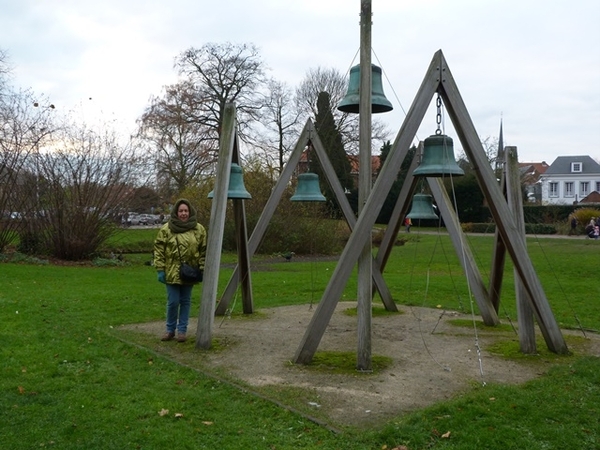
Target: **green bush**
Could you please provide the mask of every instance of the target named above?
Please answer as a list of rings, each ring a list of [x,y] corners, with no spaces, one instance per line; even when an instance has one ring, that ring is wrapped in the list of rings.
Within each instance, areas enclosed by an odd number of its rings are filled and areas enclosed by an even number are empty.
[[[333,254],[342,250],[344,241],[344,230],[339,228],[338,222],[327,219],[327,212],[324,204],[318,203],[290,202],[290,198],[295,191],[295,185],[290,184],[284,192],[271,219],[258,249],[257,253],[268,254],[293,251],[298,254]],[[244,201],[248,238],[252,235],[252,232],[261,216],[279,176],[277,172],[267,173],[263,167],[248,161],[244,166],[244,185],[253,198]],[[213,200],[206,197],[213,188],[215,183],[211,180],[184,191],[181,196],[189,199],[197,210],[199,220],[208,230]],[[235,251],[237,247],[236,228],[232,202],[228,202],[224,230],[223,251]]]
[[[576,209],[573,213],[573,217],[574,215],[577,220],[578,224],[577,225],[577,234],[584,234],[586,226],[587,226],[592,218],[596,218],[600,216],[600,209],[597,209],[589,207],[584,207]]]

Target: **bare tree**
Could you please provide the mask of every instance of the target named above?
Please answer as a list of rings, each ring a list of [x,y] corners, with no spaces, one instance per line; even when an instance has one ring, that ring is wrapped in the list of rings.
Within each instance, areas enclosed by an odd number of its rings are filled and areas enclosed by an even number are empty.
[[[7,79],[10,72],[10,68],[9,64],[8,55],[6,51],[0,48],[0,97],[4,95],[4,90],[7,84]]]
[[[40,174],[46,186],[40,200],[44,207],[43,213],[39,215],[42,245],[55,257],[68,260],[79,260],[88,258],[96,253],[103,242],[114,233],[121,216],[128,208],[133,188],[141,182],[139,168],[143,167],[141,159],[129,145],[120,143],[115,131],[109,128],[94,131],[83,125],[69,124],[53,135],[52,148],[40,153]]]
[[[260,119],[260,113],[264,103],[264,98],[261,93],[266,81],[264,73],[264,64],[261,59],[257,48],[253,44],[208,43],[197,49],[192,47],[180,54],[175,62],[180,74],[188,76],[190,81],[195,85],[198,97],[202,100],[194,111],[194,117],[197,122],[209,128],[212,139],[218,141],[225,104],[231,102],[235,103],[237,111],[238,133],[241,140],[249,141],[252,123]]]
[[[35,164],[39,148],[47,142],[54,129],[52,113],[54,106],[44,100],[36,99],[30,90],[16,91],[8,87],[0,98],[0,252],[4,249],[10,240],[11,235],[22,228],[26,224],[25,218],[30,217],[37,208],[34,186],[38,175],[35,169]],[[46,106],[39,107],[40,103]]]
[[[302,113],[301,117],[305,121],[307,117],[315,118],[318,110],[317,105],[318,97],[321,92],[327,92],[330,97],[330,101],[336,126],[342,137],[343,144],[349,154],[354,154],[358,153],[359,131],[358,114],[344,113],[338,110],[337,106],[347,93],[348,81],[344,75],[335,68],[326,69],[318,66],[318,68],[309,70],[296,92],[296,100],[297,106]],[[372,124],[372,140],[384,142],[388,139],[389,132],[381,121],[373,117]]]
[[[201,109],[204,102],[199,96],[195,87],[188,79],[173,85],[165,87],[163,97],[153,97],[150,103],[139,120],[139,136],[156,156],[155,160],[157,175],[165,197],[169,197],[183,191],[195,180],[210,169],[214,163],[218,148],[213,134],[207,125],[197,120],[197,112]]]
[[[269,160],[267,166],[276,166],[280,174],[282,171],[288,155],[296,144],[299,133],[299,113],[294,104],[292,90],[284,83],[271,79],[268,83],[268,92],[264,110],[262,124],[264,127],[264,133],[258,133],[263,137],[257,141],[257,146],[264,150],[266,159],[270,160],[275,153],[277,160],[277,164],[270,164]]]

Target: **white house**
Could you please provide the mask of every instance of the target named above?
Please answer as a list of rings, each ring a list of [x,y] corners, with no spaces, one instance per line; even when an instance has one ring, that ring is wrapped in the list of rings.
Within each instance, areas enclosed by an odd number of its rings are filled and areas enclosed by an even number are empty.
[[[541,184],[542,204],[570,204],[577,203],[594,191],[600,192],[600,165],[589,156],[561,156],[556,159],[539,179]]]

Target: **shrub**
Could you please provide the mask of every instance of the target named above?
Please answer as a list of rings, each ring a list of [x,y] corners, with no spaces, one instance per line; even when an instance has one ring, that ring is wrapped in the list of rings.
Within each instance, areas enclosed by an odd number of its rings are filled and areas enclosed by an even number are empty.
[[[598,209],[587,207],[583,207],[575,210],[573,214],[577,220],[578,224],[577,225],[577,230],[578,234],[585,234],[585,227],[589,224],[590,220],[594,217],[596,218],[600,216],[600,210]]]

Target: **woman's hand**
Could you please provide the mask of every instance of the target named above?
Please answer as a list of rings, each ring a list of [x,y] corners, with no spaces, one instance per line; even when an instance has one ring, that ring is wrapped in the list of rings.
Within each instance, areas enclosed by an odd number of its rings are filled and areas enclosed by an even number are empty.
[[[157,273],[158,277],[158,281],[161,283],[166,284],[166,275],[164,271],[158,271]]]

